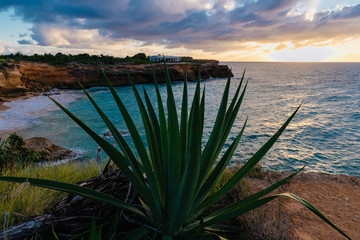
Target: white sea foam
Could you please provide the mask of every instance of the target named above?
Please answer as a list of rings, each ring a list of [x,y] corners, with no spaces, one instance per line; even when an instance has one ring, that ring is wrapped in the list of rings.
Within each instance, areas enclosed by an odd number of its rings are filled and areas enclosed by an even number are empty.
[[[24,99],[19,99],[11,102],[7,102],[2,105],[10,108],[0,112],[0,132],[12,132],[20,129],[24,129],[36,124],[36,119],[48,115],[50,111],[60,110],[46,95],[42,95]],[[49,92],[54,99],[60,102],[65,106],[74,101],[81,95],[76,91],[60,91],[55,94],[53,92]]]
[[[75,156],[71,155],[70,157],[63,159],[57,160],[59,161],[49,162],[41,162],[37,164],[40,166],[44,166],[42,167],[49,166],[55,166],[73,161],[82,160],[88,157],[87,152],[82,149],[76,148],[69,148],[71,151],[75,153]]]

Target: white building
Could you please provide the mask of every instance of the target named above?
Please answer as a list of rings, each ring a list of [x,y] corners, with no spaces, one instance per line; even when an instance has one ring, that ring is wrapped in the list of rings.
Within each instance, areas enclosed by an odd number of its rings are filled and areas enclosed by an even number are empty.
[[[181,62],[181,57],[173,56],[156,55],[149,57],[150,61],[155,62],[163,62],[165,57],[165,61],[168,62]]]

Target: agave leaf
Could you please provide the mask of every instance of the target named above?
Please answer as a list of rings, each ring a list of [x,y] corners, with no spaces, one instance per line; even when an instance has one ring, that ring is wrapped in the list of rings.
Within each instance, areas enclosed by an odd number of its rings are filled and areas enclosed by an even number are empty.
[[[205,176],[207,176],[214,165],[216,160],[217,159],[226,140],[229,134],[234,122],[236,118],[242,102],[247,86],[247,83],[239,99],[237,100],[242,84],[244,76],[243,72],[243,76],[239,84],[233,99],[230,104],[226,113],[225,120],[222,130],[221,136],[219,138],[221,139],[214,154],[210,164],[208,165],[212,167],[207,171]],[[244,128],[245,124],[243,127]]]
[[[291,179],[301,172],[306,166],[305,164],[302,168],[285,178],[281,180],[267,188],[252,195],[246,198],[241,200],[239,203],[242,202],[244,203],[259,199],[260,198],[270,193],[281,186],[289,182],[290,180]]]
[[[248,212],[261,206],[269,202],[277,197],[278,196],[272,196],[270,197],[262,198],[251,202],[247,204],[238,206],[233,206],[232,204],[232,208],[226,208],[226,212],[223,208],[219,212],[215,212],[210,215],[206,216],[204,219],[204,223],[206,226],[218,223],[238,216]]]
[[[201,117],[200,124],[201,122],[200,131],[202,137],[203,134],[204,123],[205,107],[205,94],[206,86],[204,85],[203,91],[200,104],[200,109]],[[200,80],[199,81],[200,83]]]
[[[54,229],[54,225],[52,223],[51,226],[51,231],[53,236],[55,240],[59,240],[59,239]],[[6,237],[5,239],[7,239]]]
[[[195,199],[194,205],[192,210],[195,211],[198,206],[211,191],[217,184],[221,178],[222,175],[233,155],[242,136],[246,126],[247,120],[246,120],[242,128],[242,129],[238,135],[235,140],[228,149],[223,156],[204,183],[201,187]],[[194,219],[198,217],[205,209],[201,210],[190,219]]]
[[[125,140],[117,129],[101,109],[96,103],[85,88],[79,82],[79,84],[85,93],[103,121],[107,126],[118,144],[124,153],[126,157],[123,159],[127,160],[128,164],[136,171],[137,175],[139,178],[143,183],[143,185],[145,185],[145,181],[143,177],[141,177],[142,175],[141,167],[134,154]]]
[[[199,175],[201,164],[200,160],[201,156],[201,123],[200,100],[200,83],[198,82],[191,111],[193,112],[192,117],[189,123],[189,141],[188,164],[185,169],[180,186],[179,186],[175,205],[175,215],[173,215],[170,221],[170,225],[175,227],[182,223],[183,219],[191,208],[192,203],[197,190],[197,183],[199,179],[200,175]]]
[[[300,109],[301,105],[293,112],[293,113],[276,133],[257,151],[247,162],[244,166],[240,168],[238,172],[223,186],[217,193],[205,200],[201,208],[203,207],[207,209],[209,207],[213,204],[215,203],[222,197],[234,186],[255,166],[270,149],[272,146],[280,136],[298,111]]]
[[[115,90],[110,81],[100,67],[100,71],[101,71],[106,81],[116,103],[124,119],[139,155],[145,171],[148,177],[153,174],[151,170],[150,164],[150,160],[146,150],[145,146],[135,125],[129,113],[118,95]],[[154,206],[153,211],[154,209],[154,216],[160,217],[162,214],[159,208],[160,201],[155,201],[151,196],[143,199],[150,205]],[[154,190],[156,189],[156,185],[153,183],[158,179],[152,178],[150,183]],[[153,197],[158,198],[159,191],[155,191],[154,193],[149,193],[150,195],[154,194]],[[131,78],[129,78],[129,79],[131,83]],[[106,153],[105,149],[104,150]],[[127,177],[126,173],[125,174]]]
[[[162,197],[162,192],[161,178],[161,171],[158,176],[154,172],[153,167],[158,167],[156,168],[161,169],[161,163],[159,162],[160,158],[157,145],[153,126],[150,121],[150,118],[147,112],[144,104],[128,72],[127,71],[128,78],[130,82],[139,108],[143,123],[146,134],[149,150],[150,150],[151,158],[146,157],[145,159],[141,159],[143,164],[144,170],[148,180],[153,198],[158,209],[159,219],[162,215],[161,207],[161,203],[164,201]]]
[[[278,194],[278,196],[282,196],[287,197],[299,202],[300,203],[306,207],[311,211],[332,227],[344,236],[349,239],[351,239],[350,237],[341,230],[327,218],[311,204],[305,200],[291,193],[281,193],[283,194]]]
[[[126,124],[133,141],[138,153],[140,158],[141,158],[144,164],[145,161],[149,161],[147,153],[145,146],[137,129],[129,113],[118,95],[115,90],[112,84],[105,74],[101,68],[99,68],[103,75],[111,92],[114,99],[117,105]]]
[[[167,184],[168,184],[167,180],[169,179],[168,174],[169,165],[168,164],[168,145],[169,141],[168,137],[168,133],[165,114],[164,108],[161,95],[159,89],[158,84],[154,70],[153,68],[152,70],[154,83],[156,92],[158,108],[159,120],[160,127],[161,143],[161,154],[162,154],[161,158],[163,161],[163,168],[164,180],[166,180],[165,184],[166,184],[165,192],[165,196],[167,196]]]
[[[194,121],[194,111],[196,107],[194,106],[199,103],[198,102],[198,100],[196,104],[196,100],[199,99],[200,91],[200,82],[198,81],[196,85],[195,91],[193,99],[190,110],[189,118],[188,123],[189,124]],[[189,161],[188,156],[189,158],[189,149],[186,150],[188,150],[186,158],[186,162],[182,164],[186,164],[184,165],[187,166]],[[188,131],[187,135],[190,136],[191,132],[190,126],[188,126]],[[188,136],[188,140],[189,142],[189,138]],[[198,97],[195,96],[198,95]],[[203,125],[203,123],[200,124]],[[188,144],[189,146],[189,143]]]
[[[140,240],[144,238],[149,232],[150,234],[150,230],[144,227],[138,227],[131,231],[128,235],[121,239],[126,240]]]
[[[147,92],[145,88],[143,86],[143,91],[146,105],[150,119],[149,119],[151,124],[153,128],[156,139],[156,142],[159,143],[161,142],[160,127],[159,122],[157,118],[156,113],[149,97]],[[157,144],[157,151],[160,153],[158,157],[160,157],[159,160],[163,160],[162,159],[161,150],[161,145],[159,144]],[[162,161],[160,161],[161,164]]]
[[[236,103],[236,100],[238,95],[242,84],[243,78],[242,78],[235,95],[226,113],[224,125],[222,134],[221,135],[221,139],[219,145],[218,143],[218,148],[212,160],[211,166],[215,163],[216,159],[220,153],[223,146],[228,136],[239,111],[244,96],[247,88],[247,83],[245,86],[240,97]]]
[[[14,177],[0,176],[0,180],[4,181],[20,183],[27,182],[31,185],[41,187],[57,190],[74,194],[82,196],[93,199],[110,204],[117,207],[126,209],[139,215],[147,219],[143,212],[127,203],[124,202],[119,199],[107,194],[93,190],[89,188],[83,187],[77,185],[60,182],[56,181],[40,179],[32,178],[18,177]]]
[[[217,146],[217,150],[215,152],[212,159],[211,159],[209,164],[210,168],[206,171],[209,171],[205,174],[207,175],[214,165],[229,134],[234,122],[236,118],[242,102],[247,87],[247,83],[243,90],[241,95],[239,99],[237,100],[242,84],[244,76],[244,72],[243,75],[232,101],[231,102],[226,113],[224,124],[222,130],[222,131],[219,137],[220,140]]]
[[[211,225],[218,222],[233,218],[240,215],[257,208],[276,198],[281,197],[286,197],[294,200],[300,203],[306,207],[314,213],[324,221],[340,233],[347,238],[350,239],[345,233],[336,226],[320,212],[313,206],[305,200],[291,193],[282,193],[272,196],[263,198],[250,202],[246,204],[235,204],[225,208],[208,216],[204,220],[204,225]]]
[[[294,173],[287,177],[277,182],[269,187],[254,194],[244,199],[243,199],[236,203],[234,204],[241,205],[245,205],[264,196],[273,191],[279,187],[289,182],[291,178],[292,178],[302,171],[305,167],[306,165]],[[194,220],[206,210],[206,208],[201,208],[197,213],[192,216],[190,220]]]
[[[177,113],[176,106],[170,79],[166,64],[164,61],[165,72],[165,76],[167,92],[167,100],[168,122],[168,129],[169,143],[168,158],[170,161],[168,162],[169,166],[168,173],[169,171],[169,189],[168,187],[169,192],[170,202],[173,203],[177,200],[175,198],[177,194],[175,190],[180,183],[181,175],[181,158],[180,145],[181,145],[179,129],[179,125]]]
[[[246,84],[240,97],[236,103],[236,100],[241,87],[243,78],[242,78],[235,95],[226,113],[226,115],[224,125],[222,130],[221,137],[218,137],[222,140],[218,143],[217,149],[214,154],[210,164],[211,168],[207,171],[209,171],[212,169],[215,164],[216,160],[217,159],[226,140],[229,134],[234,122],[236,118],[242,102],[247,86],[247,84]],[[205,176],[206,176],[210,173],[208,172],[207,172]]]
[[[163,163],[163,159],[161,145],[161,134],[160,127],[154,108],[146,91],[144,87],[143,90],[145,98],[146,105],[149,113],[150,118],[150,122],[149,123],[153,128],[155,137],[156,138],[151,141],[155,143],[153,147],[155,152],[152,163],[155,171],[154,171],[157,176],[157,178],[159,182],[159,186],[161,189],[160,191],[162,200],[162,204],[164,204],[164,197],[163,195],[165,191],[165,181],[163,167],[164,169]]]
[[[213,232],[238,232],[239,230],[239,228],[235,226],[232,226],[220,224],[213,224],[213,225],[205,227],[205,230]]]
[[[92,137],[92,139],[96,141],[99,146],[103,149],[119,168],[127,177],[134,185],[146,202],[154,206],[154,203],[149,191],[146,186],[144,186],[142,182],[136,174],[131,170],[130,170],[124,157],[118,150],[105,140],[99,136],[91,129],[84,123],[60,104],[55,100],[53,98],[49,97],[57,106],[61,109],[71,118]]]
[[[207,174],[211,168],[211,164],[212,162],[211,160],[215,154],[214,149],[217,149],[219,141],[220,141],[219,137],[221,134],[225,117],[228,98],[230,86],[230,76],[227,81],[225,89],[223,95],[215,122],[214,126],[208,141],[205,146],[204,150],[202,154],[202,166],[201,176],[206,176],[206,172]]]
[[[166,63],[164,62],[167,96],[168,136],[168,153],[167,160],[168,169],[166,169],[168,178],[167,181],[167,200],[165,212],[167,213],[166,222],[167,225],[171,219],[174,215],[172,214],[176,205],[174,204],[178,201],[177,196],[180,183],[181,179],[181,151],[180,153],[181,142],[179,130],[179,123],[177,113],[176,106],[170,79]]]
[[[182,164],[181,167],[182,169],[181,174],[184,174],[185,164],[183,163],[187,162],[188,142],[188,105],[187,76],[187,72],[185,69],[185,76],[183,88],[183,95],[182,99],[181,116],[180,125],[181,145],[181,160]]]

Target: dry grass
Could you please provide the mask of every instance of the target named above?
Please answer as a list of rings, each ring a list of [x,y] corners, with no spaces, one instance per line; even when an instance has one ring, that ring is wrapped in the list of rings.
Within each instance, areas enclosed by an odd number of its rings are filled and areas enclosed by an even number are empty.
[[[29,217],[43,214],[50,207],[60,200],[59,196],[61,192],[43,188],[30,186],[27,183],[19,184],[4,182],[0,181],[0,229],[2,228],[4,220],[4,214],[8,212],[19,213]],[[70,162],[65,164],[61,164],[56,166],[29,166],[24,168],[16,167],[9,169],[3,169],[0,175],[5,176],[16,176],[36,178],[46,179],[60,181],[68,183],[75,183],[96,176],[98,171],[95,163],[86,163]],[[11,214],[7,225],[10,226],[25,220]]]
[[[226,223],[237,228],[237,233],[227,235],[227,239],[261,240],[265,239],[270,240],[280,240],[291,239],[289,228],[288,218],[285,215],[281,200],[275,200],[259,208],[242,215]],[[268,178],[269,173],[262,170],[261,166],[258,165],[243,179],[223,198],[220,201],[215,208],[221,208],[239,201],[269,186]],[[220,186],[226,183],[230,178],[238,169],[240,166],[226,171],[223,178],[220,182]]]

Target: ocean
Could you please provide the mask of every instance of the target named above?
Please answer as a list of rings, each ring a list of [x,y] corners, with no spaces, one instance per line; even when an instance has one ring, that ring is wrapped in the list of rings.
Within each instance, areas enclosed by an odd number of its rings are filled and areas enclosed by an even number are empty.
[[[231,165],[243,163],[251,157],[280,127],[297,107],[302,103],[300,110],[278,141],[262,160],[262,166],[266,169],[286,171],[294,171],[307,164],[305,171],[353,175],[360,177],[360,63],[274,63],[236,62],[221,62],[231,68],[235,76],[232,80],[232,94],[233,94],[245,68],[246,70],[245,79],[249,82],[244,101],[226,146],[230,144],[236,133],[240,130],[247,116],[248,123],[243,137],[231,161]],[[54,143],[78,152],[83,159],[92,159],[96,156],[97,145],[90,137],[44,95],[3,104],[11,108],[0,112],[0,135],[4,137],[15,131],[24,138],[39,136],[47,137]],[[84,94],[77,90],[59,90],[52,96],[100,134],[112,142],[113,138],[104,136],[108,130]],[[224,78],[202,80],[202,85],[206,90],[204,143],[210,134],[226,81]],[[107,88],[90,88],[89,92],[122,132],[126,140],[132,144],[123,120]],[[130,86],[116,88],[138,127],[142,126],[139,112]],[[173,87],[176,99],[179,106],[182,94],[183,82],[174,82]],[[136,85],[141,91],[144,86],[151,98],[155,103],[155,93],[153,84]],[[189,83],[190,99],[195,88],[195,83]],[[160,90],[165,94],[165,85],[161,85]]]

